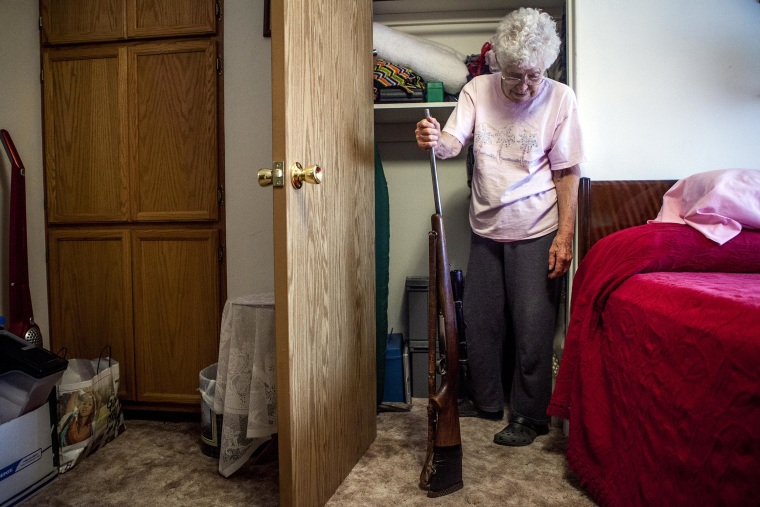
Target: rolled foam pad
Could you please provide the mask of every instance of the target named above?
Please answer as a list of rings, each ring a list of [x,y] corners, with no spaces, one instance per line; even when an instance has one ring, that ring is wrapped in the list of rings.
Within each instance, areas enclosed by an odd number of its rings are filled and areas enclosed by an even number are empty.
[[[427,82],[438,81],[443,83],[444,91],[450,94],[457,94],[467,82],[468,70],[465,64],[456,51],[443,45],[404,33],[374,21],[373,26],[373,44],[379,58],[412,70]]]

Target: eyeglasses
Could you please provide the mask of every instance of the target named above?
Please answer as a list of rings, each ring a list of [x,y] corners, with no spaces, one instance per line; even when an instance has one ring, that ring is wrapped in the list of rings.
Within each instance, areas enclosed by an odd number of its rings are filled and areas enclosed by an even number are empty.
[[[544,75],[541,73],[528,73],[530,74],[518,75],[514,74],[506,75],[502,75],[501,79],[506,82],[509,86],[513,86],[525,81],[527,85],[535,86],[541,83],[544,79]]]

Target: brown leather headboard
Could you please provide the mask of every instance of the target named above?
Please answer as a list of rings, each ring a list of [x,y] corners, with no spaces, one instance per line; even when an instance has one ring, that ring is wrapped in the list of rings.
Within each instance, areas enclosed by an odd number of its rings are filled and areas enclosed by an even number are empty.
[[[580,179],[578,209],[579,216],[578,231],[578,256],[579,262],[594,244],[603,237],[624,228],[645,224],[648,220],[656,218],[661,207],[663,194],[678,180],[633,180],[593,181],[589,178],[585,177]]]

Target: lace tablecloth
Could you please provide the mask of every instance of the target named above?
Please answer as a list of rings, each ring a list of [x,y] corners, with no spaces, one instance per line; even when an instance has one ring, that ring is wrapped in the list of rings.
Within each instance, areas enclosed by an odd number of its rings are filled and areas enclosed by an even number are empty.
[[[226,302],[222,317],[217,376],[214,403],[214,412],[223,416],[220,449],[219,473],[227,478],[242,466],[260,446],[271,439],[271,435],[277,432],[277,419],[275,385],[275,322],[273,294],[258,294],[231,299]]]

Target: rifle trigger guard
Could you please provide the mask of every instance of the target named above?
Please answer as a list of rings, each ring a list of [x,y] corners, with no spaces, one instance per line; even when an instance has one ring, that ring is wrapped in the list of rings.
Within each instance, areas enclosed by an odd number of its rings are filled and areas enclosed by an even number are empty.
[[[439,358],[436,364],[436,370],[439,375],[444,376],[446,375],[446,362],[444,357],[440,358]]]

